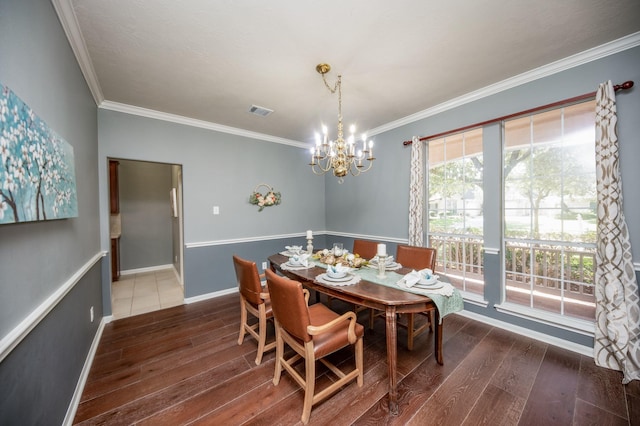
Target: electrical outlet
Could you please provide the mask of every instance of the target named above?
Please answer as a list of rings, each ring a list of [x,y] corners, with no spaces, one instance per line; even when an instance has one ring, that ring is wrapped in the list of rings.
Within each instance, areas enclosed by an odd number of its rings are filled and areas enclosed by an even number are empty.
[[[213,206],[213,215],[219,215],[220,213],[220,211],[219,206]]]
[[[267,262],[262,262],[262,269],[265,270],[267,269]]]
[[[93,322],[94,322],[94,308],[92,305],[90,308],[90,321]]]

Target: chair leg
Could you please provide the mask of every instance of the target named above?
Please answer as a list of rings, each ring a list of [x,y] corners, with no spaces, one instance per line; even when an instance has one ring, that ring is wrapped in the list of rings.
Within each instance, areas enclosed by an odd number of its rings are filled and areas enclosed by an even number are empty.
[[[407,313],[408,318],[407,333],[408,335],[407,340],[407,344],[408,350],[413,350],[414,330],[414,315],[413,313],[409,313],[408,315]]]
[[[302,423],[306,425],[309,420],[313,403],[315,388],[315,359],[313,353],[313,349],[311,345],[305,343],[305,353],[306,351],[305,360],[305,392],[302,416],[301,419]]]
[[[241,307],[241,313],[240,330],[239,334],[238,345],[241,345],[243,342],[245,334],[245,328],[247,324],[247,312],[245,304],[245,300],[241,297],[240,303]]]
[[[355,349],[355,353],[356,367],[358,369],[359,373],[357,377],[357,383],[359,387],[363,387],[363,339],[359,338],[356,343]]]
[[[284,352],[284,342],[281,336],[279,328],[276,322],[276,362],[274,375],[273,382],[274,385],[278,385],[281,377],[282,369],[282,359]]]
[[[261,361],[264,351],[266,339],[266,323],[267,323],[264,303],[259,305],[259,334],[257,354],[255,361],[256,365],[260,365]]]

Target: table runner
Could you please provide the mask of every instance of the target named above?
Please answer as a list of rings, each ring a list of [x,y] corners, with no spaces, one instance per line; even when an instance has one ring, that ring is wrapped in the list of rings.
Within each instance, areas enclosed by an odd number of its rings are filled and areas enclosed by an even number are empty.
[[[453,296],[446,296],[432,293],[425,289],[413,288],[404,288],[397,285],[397,283],[404,275],[391,271],[387,271],[385,279],[377,277],[378,271],[368,268],[352,269],[357,274],[363,279],[378,284],[408,292],[429,297],[437,307],[440,315],[440,322],[446,315],[463,310],[464,306],[463,299],[458,289],[454,287]],[[312,261],[319,267],[325,268],[328,266],[315,259]]]

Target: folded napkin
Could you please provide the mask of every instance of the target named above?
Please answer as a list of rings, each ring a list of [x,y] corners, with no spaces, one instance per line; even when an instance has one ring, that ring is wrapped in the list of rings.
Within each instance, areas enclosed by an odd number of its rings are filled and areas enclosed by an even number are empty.
[[[345,275],[351,270],[348,266],[344,266],[341,264],[337,264],[335,265],[328,265],[327,269],[327,273],[329,277],[341,277]]]
[[[418,292],[424,294],[436,294],[449,297],[454,294],[454,287],[449,283],[442,283],[442,287],[430,289],[428,288],[413,288],[420,280],[425,279],[427,280],[436,277],[430,269],[424,269],[420,271],[413,270],[403,277],[397,282],[398,286],[410,289],[414,292]]]
[[[421,278],[421,276],[419,272],[415,270],[412,270],[412,271],[404,276],[400,281],[401,284],[408,288],[413,287]]]
[[[295,266],[301,266],[308,267],[309,265],[309,259],[310,255],[305,253],[306,254],[297,255],[299,254],[294,254],[289,260],[289,264]]]
[[[295,254],[300,254],[302,250],[302,246],[285,246],[285,249],[289,252]]]

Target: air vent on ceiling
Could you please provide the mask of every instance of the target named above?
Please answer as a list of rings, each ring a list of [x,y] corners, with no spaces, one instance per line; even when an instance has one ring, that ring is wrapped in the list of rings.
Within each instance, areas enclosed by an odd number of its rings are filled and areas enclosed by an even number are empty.
[[[273,110],[259,106],[255,105],[252,105],[249,110],[250,113],[261,116],[261,117],[265,117],[269,115],[274,112]]]

